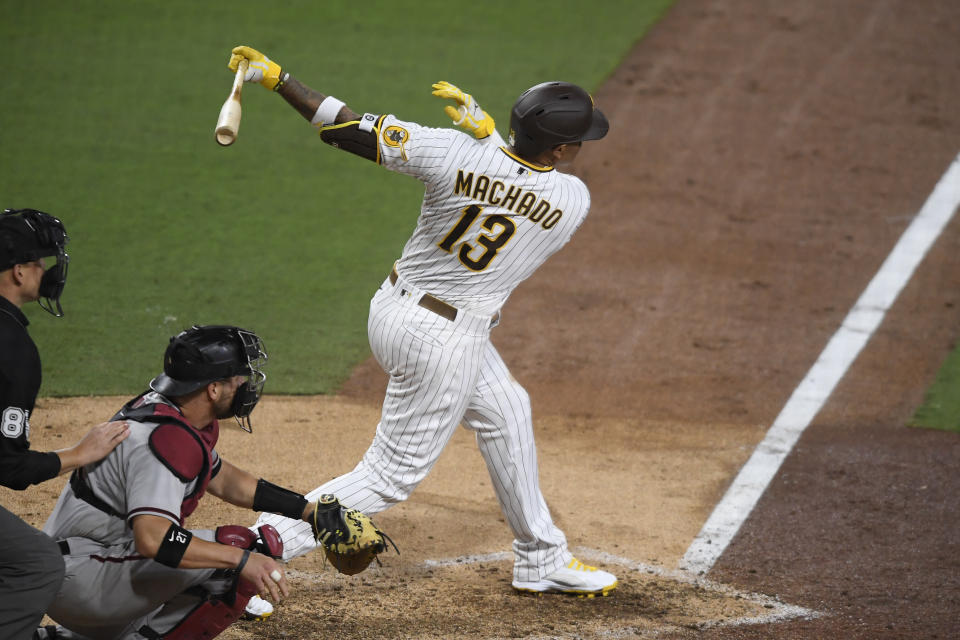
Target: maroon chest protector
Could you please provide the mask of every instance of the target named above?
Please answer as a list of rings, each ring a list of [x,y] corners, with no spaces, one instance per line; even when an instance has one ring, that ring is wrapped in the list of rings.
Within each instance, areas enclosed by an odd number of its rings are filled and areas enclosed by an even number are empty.
[[[144,394],[130,401],[114,416],[113,420],[129,419],[139,422],[157,424],[149,436],[149,446],[153,454],[179,479],[185,483],[195,482],[194,487],[181,503],[181,524],[196,508],[215,472],[212,468],[213,450],[219,435],[219,423],[215,420],[203,430],[199,431],[192,427],[174,407],[163,403],[145,403]]]

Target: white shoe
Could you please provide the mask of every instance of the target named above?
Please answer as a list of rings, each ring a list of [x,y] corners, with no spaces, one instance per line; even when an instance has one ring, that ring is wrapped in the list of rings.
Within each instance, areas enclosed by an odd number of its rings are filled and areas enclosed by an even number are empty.
[[[244,611],[243,618],[247,620],[252,620],[261,621],[272,615],[274,611],[272,604],[256,595],[254,595],[249,600]]]
[[[585,565],[574,557],[566,566],[559,569],[542,579],[534,582],[525,582],[514,580],[512,585],[516,590],[540,593],[559,593],[577,595],[583,597],[605,596],[617,586],[618,582],[616,576],[608,572],[599,570],[595,567]]]

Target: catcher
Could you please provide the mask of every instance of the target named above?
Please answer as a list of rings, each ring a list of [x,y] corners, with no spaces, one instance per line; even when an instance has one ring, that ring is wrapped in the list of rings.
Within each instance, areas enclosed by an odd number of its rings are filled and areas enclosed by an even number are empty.
[[[43,530],[59,544],[66,568],[65,579],[47,614],[63,626],[38,629],[39,639],[55,637],[178,639],[213,638],[240,617],[250,597],[259,593],[277,602],[290,593],[280,561],[283,544],[273,527],[220,526],[214,530],[190,530],[183,526],[206,492],[240,507],[281,514],[308,522],[336,567],[352,574],[363,570],[386,546],[383,537],[366,515],[344,509],[331,494],[309,504],[304,496],[256,477],[221,458],[216,450],[221,419],[235,417],[243,430],[250,432],[250,415],[260,399],[266,375],[261,370],[267,359],[261,339],[253,332],[230,326],[195,326],[172,337],[165,352],[163,372],[151,381],[150,389],[128,402],[115,417],[129,423],[130,436],[101,462],[80,467],[71,477]]]

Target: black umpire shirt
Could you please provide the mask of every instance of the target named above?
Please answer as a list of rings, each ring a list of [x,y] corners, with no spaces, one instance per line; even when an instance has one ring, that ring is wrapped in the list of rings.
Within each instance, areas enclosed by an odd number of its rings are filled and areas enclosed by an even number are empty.
[[[28,320],[19,308],[4,297],[0,295],[0,485],[20,490],[56,477],[61,467],[60,458],[56,453],[30,451],[29,446],[30,418],[41,383],[41,364],[38,351],[27,331]]]

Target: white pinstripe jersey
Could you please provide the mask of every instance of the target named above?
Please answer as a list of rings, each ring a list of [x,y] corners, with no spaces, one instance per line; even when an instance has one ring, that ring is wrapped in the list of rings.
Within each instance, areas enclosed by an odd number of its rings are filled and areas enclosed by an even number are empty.
[[[379,124],[379,161],[388,169],[416,177],[425,184],[425,193],[415,231],[407,242],[397,263],[398,271],[414,285],[455,306],[480,314],[494,314],[505,302],[515,287],[570,240],[589,212],[590,198],[587,188],[577,177],[550,169],[536,168],[497,144],[503,139],[480,141],[457,130],[428,128],[387,115]]]

